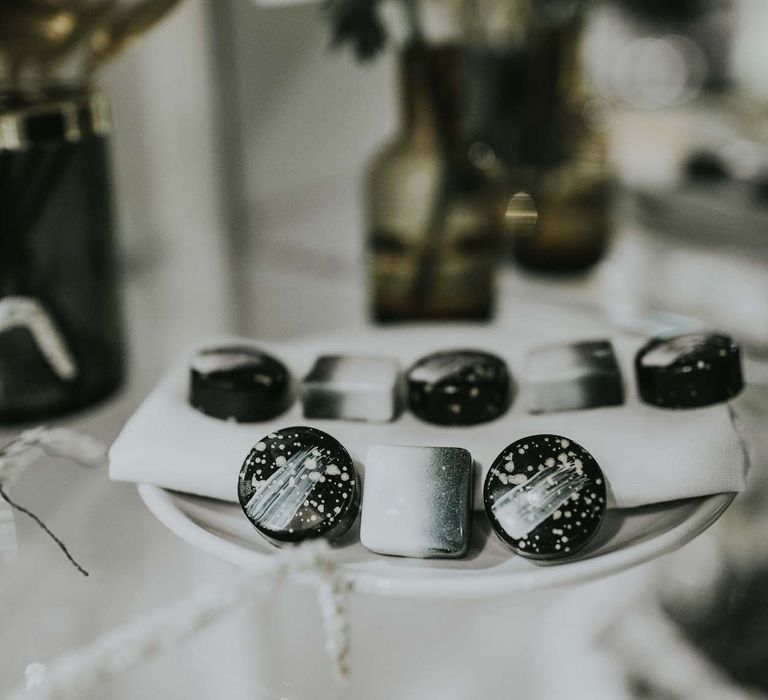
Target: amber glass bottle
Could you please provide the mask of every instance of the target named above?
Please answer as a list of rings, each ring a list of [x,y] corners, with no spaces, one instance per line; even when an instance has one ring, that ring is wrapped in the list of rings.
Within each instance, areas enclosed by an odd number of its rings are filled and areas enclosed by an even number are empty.
[[[402,130],[374,159],[369,170],[367,186],[367,217],[372,316],[376,321],[487,319],[492,315],[495,292],[495,276],[504,225],[504,200],[492,174],[494,159],[486,147],[469,139],[465,130],[464,54],[459,47],[407,46],[400,58],[403,114]]]
[[[521,106],[509,132],[518,144],[510,166],[512,185],[521,192],[510,200],[508,216],[514,258],[521,266],[543,272],[581,272],[587,270],[602,258],[609,240],[612,180],[608,164],[605,132],[595,127],[595,103],[584,89],[580,56],[581,52],[582,20],[577,16],[567,21],[531,27],[525,45],[515,58],[516,99]]]

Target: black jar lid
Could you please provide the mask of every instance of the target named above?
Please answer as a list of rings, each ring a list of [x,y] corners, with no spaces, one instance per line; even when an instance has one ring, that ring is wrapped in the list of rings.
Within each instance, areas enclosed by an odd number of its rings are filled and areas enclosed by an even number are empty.
[[[75,143],[96,136],[103,136],[110,132],[111,125],[107,100],[102,95],[74,86],[50,86],[40,91],[0,91],[0,151],[20,151],[44,145],[60,143]]]

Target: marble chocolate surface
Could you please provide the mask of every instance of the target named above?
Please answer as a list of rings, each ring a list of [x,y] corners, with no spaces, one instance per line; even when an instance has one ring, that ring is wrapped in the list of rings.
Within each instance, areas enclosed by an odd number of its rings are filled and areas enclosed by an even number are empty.
[[[256,443],[246,458],[239,475],[238,486],[239,501],[247,517],[262,535],[275,543],[300,541],[320,537],[333,541],[345,533],[353,522],[359,510],[360,486],[353,462],[345,448],[331,436],[317,429],[299,426],[280,429],[266,436]]]
[[[497,535],[518,554],[527,558],[541,560],[555,560],[573,556],[588,544],[600,528],[606,509],[606,487],[604,475],[596,461],[586,449],[569,439],[558,435],[533,435],[514,442],[500,453],[486,476],[483,497],[485,510]]]

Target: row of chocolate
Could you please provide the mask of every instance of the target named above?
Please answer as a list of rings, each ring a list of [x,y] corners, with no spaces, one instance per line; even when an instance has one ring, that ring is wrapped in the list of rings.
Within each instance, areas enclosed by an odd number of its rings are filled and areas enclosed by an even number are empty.
[[[725,401],[739,393],[743,386],[739,348],[730,337],[721,334],[695,333],[652,340],[639,350],[634,363],[639,396],[651,405],[667,408],[694,408]],[[439,425],[473,425],[493,420],[508,411],[512,397],[511,373],[505,362],[497,356],[479,350],[457,350],[432,353],[414,363],[406,373],[406,402],[411,411],[422,420]],[[287,410],[293,402],[292,377],[282,361],[251,347],[233,346],[201,350],[191,362],[190,403],[198,410],[213,417],[245,422],[270,420]],[[537,347],[528,354],[525,370],[530,412],[537,413],[620,405],[624,402],[624,384],[611,342],[603,340]],[[305,418],[374,421],[391,421],[397,417],[401,403],[399,369],[395,360],[349,356],[321,356],[300,385]]]
[[[365,487],[361,494],[360,478],[346,449],[333,437],[315,428],[300,426],[277,430],[256,443],[243,464],[238,481],[239,501],[248,519],[265,538],[277,545],[321,537],[333,541],[345,534],[361,510],[360,539],[365,548],[379,554],[424,558],[456,558],[466,556],[471,545],[473,458],[466,449],[455,447],[371,446],[366,457]],[[587,449],[567,438],[556,435],[532,435],[508,445],[492,463],[484,483],[483,501],[486,513],[497,535],[515,552],[529,559],[548,560],[567,558],[581,551],[594,537],[603,521],[606,508],[606,480],[599,466]]]

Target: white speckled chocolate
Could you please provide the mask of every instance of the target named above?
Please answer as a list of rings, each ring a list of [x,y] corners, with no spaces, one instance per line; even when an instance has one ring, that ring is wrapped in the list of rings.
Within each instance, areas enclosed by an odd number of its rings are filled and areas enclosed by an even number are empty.
[[[464,556],[470,545],[471,498],[473,462],[469,452],[462,448],[440,447],[376,446],[368,450],[366,462],[366,483],[361,520],[361,543],[370,550],[382,554],[423,558],[454,558]]]
[[[491,354],[474,350],[457,350],[431,354],[417,361],[407,373],[408,403],[412,412],[424,421],[441,425],[472,425],[490,421],[504,414],[509,407],[511,398],[510,376],[508,368],[503,360]]]
[[[739,348],[729,336],[719,334],[691,333],[671,338],[659,338],[651,340],[638,352],[635,363],[639,395],[645,402],[659,407],[680,409],[700,407],[726,401],[735,396],[743,389],[743,381]]]
[[[483,497],[485,510],[497,535],[521,556],[538,560],[556,560],[574,555],[590,542],[600,528],[606,509],[606,487],[604,475],[592,455],[580,445],[567,438],[556,435],[533,435],[512,443],[497,457],[486,476]]]
[[[190,385],[189,402],[195,409],[212,417],[239,422],[252,422],[268,420],[287,410],[291,402],[290,374],[282,363],[270,355],[248,346],[226,346],[202,350],[193,357],[190,366]]]
[[[304,380],[302,390],[304,416],[308,418],[354,420],[377,422],[391,421],[395,418],[399,407],[399,371],[397,363],[393,360],[384,358],[345,356],[323,356],[317,359],[312,369]]]
[[[524,375],[528,392],[528,409],[533,413],[588,409],[622,404],[624,400],[622,377],[611,343],[603,340],[564,344],[555,344],[534,348],[528,353]]]
[[[261,534],[277,544],[321,537],[332,541],[344,534],[352,524],[359,510],[359,480],[351,458],[344,447],[330,435],[311,427],[289,427],[269,434],[256,444],[247,457],[240,472],[238,484],[239,501],[246,515]]]

